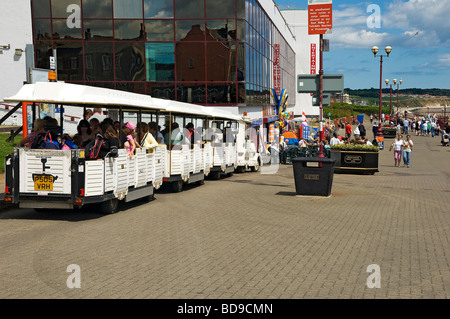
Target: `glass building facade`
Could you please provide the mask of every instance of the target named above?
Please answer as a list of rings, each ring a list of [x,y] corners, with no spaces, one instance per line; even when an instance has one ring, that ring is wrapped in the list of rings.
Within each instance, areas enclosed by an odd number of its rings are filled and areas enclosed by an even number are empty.
[[[295,55],[293,51],[256,0],[39,0],[31,0],[33,21],[33,33],[35,56],[35,67],[49,69],[49,58],[56,49],[58,80],[152,95],[156,97],[206,105],[234,106],[238,105],[265,106],[270,104],[270,89],[274,87],[273,71],[274,55],[274,44],[280,45],[281,86],[291,92],[295,91]]]

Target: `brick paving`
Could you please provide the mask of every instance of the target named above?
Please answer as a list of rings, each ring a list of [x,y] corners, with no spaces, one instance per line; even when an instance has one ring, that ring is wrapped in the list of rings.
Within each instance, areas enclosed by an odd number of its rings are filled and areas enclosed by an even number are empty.
[[[177,195],[163,190],[156,193],[156,201],[146,204],[139,201],[122,205],[122,210],[118,214],[103,216],[93,210],[38,213],[31,210],[6,209],[0,212],[0,298],[189,298],[324,298],[403,298],[450,298],[450,219],[449,208],[450,147],[441,147],[438,138],[412,136],[415,144],[410,168],[394,167],[393,153],[386,150],[380,153],[379,172],[372,176],[341,174],[334,174],[332,194],[330,198],[296,197],[292,166],[283,165],[274,175],[247,172],[217,181],[207,180],[204,186],[192,186]],[[81,270],[81,289],[69,289],[65,283],[70,274],[65,270],[69,264],[78,264]],[[369,289],[365,283],[370,274],[365,270],[372,264],[380,265],[381,272],[381,288]]]

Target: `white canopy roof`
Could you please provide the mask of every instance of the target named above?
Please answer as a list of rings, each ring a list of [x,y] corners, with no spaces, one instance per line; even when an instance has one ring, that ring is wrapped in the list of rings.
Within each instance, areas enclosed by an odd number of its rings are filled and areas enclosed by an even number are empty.
[[[188,103],[151,97],[152,96],[111,89],[101,88],[90,86],[60,82],[39,82],[35,84],[27,84],[22,87],[17,94],[3,100],[13,102],[29,102],[59,104],[79,106],[87,105],[92,106],[98,105],[99,107],[118,106],[136,108],[144,108],[172,112],[235,120],[242,120],[241,117],[225,110]]]
[[[27,84],[22,87],[16,95],[4,99],[5,101],[47,103],[71,105],[97,105],[105,107],[110,106],[119,106],[156,109],[153,105],[153,100],[151,96],[127,92],[123,91],[69,83],[59,82],[39,82],[35,84]]]

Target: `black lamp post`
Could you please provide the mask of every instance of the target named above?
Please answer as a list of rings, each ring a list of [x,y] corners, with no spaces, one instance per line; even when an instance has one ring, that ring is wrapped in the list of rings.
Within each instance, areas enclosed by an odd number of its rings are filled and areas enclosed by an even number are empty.
[[[396,83],[397,87],[397,118],[399,115],[398,111],[399,107],[399,87],[402,83],[403,81],[401,78],[398,84],[397,81],[397,79],[394,79],[393,81],[395,86]]]
[[[390,46],[386,46],[385,49],[386,55],[377,55],[378,51],[379,53],[379,49],[377,46],[373,46],[371,50],[374,55],[375,58],[380,56],[380,83],[379,104],[379,120],[380,122],[377,134],[377,136],[383,136],[382,131],[382,127],[381,123],[382,119],[381,115],[382,111],[381,109],[382,107],[382,74],[383,56],[389,57],[390,53],[392,52],[392,48]]]
[[[385,81],[386,85],[390,85],[390,110],[389,117],[392,118],[392,91],[393,85],[391,84],[389,84],[389,79],[386,79]]]

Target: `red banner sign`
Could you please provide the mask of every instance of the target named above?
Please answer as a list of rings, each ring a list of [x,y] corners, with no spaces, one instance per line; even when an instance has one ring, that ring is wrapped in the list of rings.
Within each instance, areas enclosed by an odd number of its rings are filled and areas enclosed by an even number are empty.
[[[316,44],[311,44],[311,70],[310,74],[316,74],[316,55],[317,57],[316,50]]]
[[[308,17],[309,23],[308,32],[310,35],[315,34],[326,34],[327,30],[332,29],[332,3],[327,3],[325,4],[310,4],[308,7]]]
[[[278,96],[282,95],[281,94],[281,77],[280,56],[280,45],[278,44],[274,44],[274,53],[273,72],[274,84],[274,88]]]

